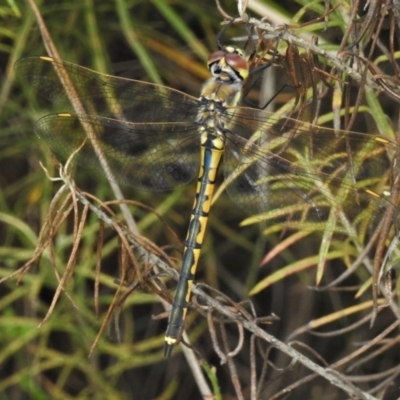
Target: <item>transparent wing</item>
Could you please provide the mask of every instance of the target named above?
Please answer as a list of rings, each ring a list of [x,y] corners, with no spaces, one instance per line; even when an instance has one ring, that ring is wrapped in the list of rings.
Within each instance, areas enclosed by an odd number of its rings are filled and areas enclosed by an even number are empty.
[[[329,218],[334,219],[335,229],[349,231],[349,223],[370,228],[380,223],[386,210],[391,209],[397,214],[397,208],[390,201],[387,192],[390,185],[390,177],[392,161],[399,156],[399,146],[381,137],[358,133],[332,130],[315,126],[286,118],[279,118],[266,111],[246,108],[238,108],[226,112],[222,119],[228,128],[226,151],[224,157],[224,170],[228,193],[235,203],[262,219],[283,224],[284,226],[296,228],[326,229],[324,222]],[[373,225],[368,226],[373,221]]]
[[[35,133],[49,144],[54,153],[64,160],[86,140],[85,144],[76,157],[77,164],[89,167],[98,174],[111,173],[118,182],[151,190],[167,190],[190,181],[197,172],[198,164],[198,138],[196,120],[198,105],[198,100],[181,92],[162,86],[103,74],[66,62],[45,57],[29,57],[17,61],[16,72],[38,94],[51,102],[53,109],[61,114],[53,114],[40,119],[35,126]],[[99,154],[103,154],[103,161],[107,161],[106,173],[99,164]],[[94,136],[87,140],[90,128],[94,131]]]
[[[16,73],[20,77],[41,96],[51,101],[55,112],[71,112],[93,114],[134,122],[181,122],[188,121],[193,122],[197,115],[198,99],[173,89],[158,85],[104,74],[70,63],[45,57],[28,57],[20,60],[15,64]],[[74,108],[71,101],[79,99],[84,109],[79,111]],[[63,83],[59,76],[65,72]]]
[[[89,115],[61,114],[51,114],[40,119],[35,126],[35,134],[44,139],[60,160],[65,161],[78,149],[73,159],[74,163],[85,168],[89,168],[97,175],[111,175],[112,179],[126,185],[131,185],[145,190],[164,191],[188,183],[198,173],[199,153],[199,148],[197,128],[193,124],[181,123],[135,123],[120,121],[108,118]],[[94,138],[88,139],[87,130],[92,130]],[[88,129],[84,128],[87,123]]]

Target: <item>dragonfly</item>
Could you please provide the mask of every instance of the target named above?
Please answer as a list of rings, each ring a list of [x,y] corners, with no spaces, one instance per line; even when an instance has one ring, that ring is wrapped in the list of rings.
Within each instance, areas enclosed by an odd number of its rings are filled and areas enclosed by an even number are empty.
[[[185,243],[179,279],[173,300],[165,336],[164,353],[168,358],[179,339],[190,303],[191,290],[207,225],[218,169],[222,166],[226,190],[233,201],[259,221],[285,229],[324,229],[356,237],[365,237],[376,229],[388,211],[397,216],[397,208],[386,194],[391,182],[391,170],[399,153],[399,146],[383,136],[336,130],[277,115],[262,109],[240,105],[244,84],[251,73],[247,56],[237,47],[221,47],[209,56],[207,63],[211,76],[204,84],[199,98],[165,86],[103,74],[68,62],[45,56],[23,58],[16,63],[16,73],[38,95],[48,100],[55,112],[36,121],[34,131],[39,138],[43,139],[62,162],[76,152],[74,159],[78,165],[91,169],[96,174],[110,176],[116,182],[146,190],[167,191],[188,183],[197,176],[197,188]]]

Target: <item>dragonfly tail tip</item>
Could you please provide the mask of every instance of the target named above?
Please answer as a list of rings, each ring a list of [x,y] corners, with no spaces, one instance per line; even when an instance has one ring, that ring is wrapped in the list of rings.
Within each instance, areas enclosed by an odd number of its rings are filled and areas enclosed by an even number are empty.
[[[171,356],[173,349],[174,345],[172,344],[165,343],[164,346],[164,355],[167,359],[168,358]]]

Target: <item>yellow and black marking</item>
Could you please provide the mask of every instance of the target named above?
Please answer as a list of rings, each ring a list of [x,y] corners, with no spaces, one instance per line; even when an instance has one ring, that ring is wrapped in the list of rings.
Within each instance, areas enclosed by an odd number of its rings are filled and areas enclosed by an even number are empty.
[[[222,157],[224,144],[220,137],[212,137],[206,134],[205,141],[202,145],[201,149],[202,163],[198,180],[196,196],[189,225],[185,246],[180,275],[169,318],[169,322],[165,337],[165,344],[164,351],[166,356],[169,357],[181,331],[190,301],[192,283],[194,278],[198,262],[206,228],[218,169]]]
[[[214,77],[207,81],[204,85],[200,99],[201,108],[198,116],[199,130],[201,134],[200,170],[198,180],[195,199],[187,234],[180,275],[169,318],[165,336],[164,353],[166,357],[170,356],[174,346],[180,336],[190,302],[191,290],[200,255],[201,247],[203,242],[214,190],[217,173],[223,156],[225,138],[223,132],[225,128],[218,118],[219,112],[228,106],[236,106],[241,96],[242,82],[248,75],[248,65],[241,52],[233,48],[228,48],[224,51],[216,52],[209,57],[208,64],[210,71]]]

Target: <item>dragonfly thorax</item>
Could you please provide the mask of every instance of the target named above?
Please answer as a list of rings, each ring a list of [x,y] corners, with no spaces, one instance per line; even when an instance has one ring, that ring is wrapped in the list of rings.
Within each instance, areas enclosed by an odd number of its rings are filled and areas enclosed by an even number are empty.
[[[200,103],[201,107],[200,108],[197,119],[201,131],[206,131],[211,132],[224,129],[223,124],[220,118],[220,115],[223,114],[226,108],[222,102],[211,99],[204,97],[200,97]]]
[[[212,102],[207,105],[203,108],[207,108],[210,111],[215,111],[210,108],[219,103],[225,107],[229,107],[236,106],[240,99],[242,91],[242,81],[233,83],[222,82],[215,78],[210,78],[204,85],[201,94],[200,101],[204,103],[204,101]]]
[[[229,84],[225,82],[219,82],[212,78],[204,84],[199,101],[199,111],[197,119],[198,124],[208,130],[224,131],[225,127],[225,122],[228,120],[226,110],[229,107],[235,107],[238,103],[242,93],[242,83],[237,83]]]

